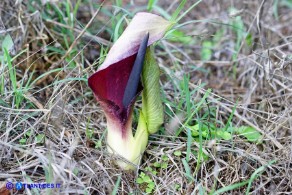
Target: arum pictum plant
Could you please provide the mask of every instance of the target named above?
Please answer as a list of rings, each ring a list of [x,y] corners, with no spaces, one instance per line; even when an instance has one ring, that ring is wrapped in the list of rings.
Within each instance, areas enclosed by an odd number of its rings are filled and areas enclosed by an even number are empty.
[[[147,146],[149,135],[155,133],[163,122],[163,106],[160,98],[159,75],[159,68],[154,58],[153,48],[150,45],[162,38],[167,30],[171,26],[170,22],[157,15],[142,12],[135,15],[126,29],[110,50],[105,60],[96,72],[88,80],[89,85],[105,113],[107,121],[107,137],[108,151],[119,156],[126,160],[117,160],[117,164],[124,169],[133,169],[139,164],[141,157]],[[142,107],[139,113],[138,125],[134,136],[133,137],[132,126],[133,106],[136,99],[142,92]]]

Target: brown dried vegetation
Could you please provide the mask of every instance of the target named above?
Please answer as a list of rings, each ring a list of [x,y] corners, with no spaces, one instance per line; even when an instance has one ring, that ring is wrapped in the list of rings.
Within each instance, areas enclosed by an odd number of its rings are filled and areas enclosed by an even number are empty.
[[[102,12],[95,1],[81,1],[73,23],[68,22],[69,18],[63,18],[68,24],[61,23],[62,19],[56,17],[51,9],[47,9],[49,4],[65,9],[66,1],[1,0],[0,5],[0,42],[8,33],[12,38],[14,45],[10,53],[11,57],[20,54],[13,62],[19,87],[33,81],[29,88],[21,92],[24,98],[19,108],[15,107],[14,95],[8,69],[3,63],[0,67],[0,79],[4,78],[4,91],[0,96],[0,193],[7,194],[4,183],[8,181],[29,183],[28,177],[34,182],[49,182],[62,184],[62,188],[50,190],[56,194],[109,194],[113,189],[120,174],[119,194],[141,193],[142,187],[135,182],[139,172],[159,161],[164,154],[169,158],[168,168],[158,170],[156,175],[149,173],[156,185],[154,194],[198,194],[201,188],[206,193],[250,179],[253,173],[261,166],[267,166],[258,175],[252,183],[250,192],[254,194],[292,194],[292,22],[292,10],[280,0],[277,7],[274,1],[226,1],[204,0],[184,17],[180,23],[197,20],[209,20],[183,26],[179,29],[196,41],[190,44],[163,40],[156,50],[157,60],[161,68],[161,82],[166,101],[178,103],[183,96],[177,90],[177,85],[187,72],[190,76],[189,90],[194,92],[191,98],[192,102],[199,102],[207,89],[211,88],[212,92],[208,97],[209,106],[215,110],[216,120],[225,125],[237,100],[238,101],[232,122],[233,126],[249,125],[255,128],[265,136],[261,144],[251,143],[239,136],[234,136],[232,141],[205,141],[203,147],[209,158],[201,163],[197,170],[198,161],[197,156],[192,154],[188,163],[195,179],[190,183],[185,175],[185,168],[180,157],[174,156],[172,152],[180,150],[185,157],[187,137],[185,128],[178,138],[167,131],[151,136],[150,142],[138,171],[134,173],[122,172],[111,161],[112,157],[107,153],[104,139],[106,126],[105,118],[84,80],[97,69],[101,50],[111,45],[111,17],[107,15],[107,11],[117,15],[117,8],[107,1]],[[240,16],[247,31],[252,36],[252,45],[248,45],[245,39],[240,40],[237,56],[233,59],[237,40],[237,33],[227,26],[236,16]],[[202,42],[212,40],[218,30],[223,32],[213,45],[211,58],[206,62],[201,59]],[[143,1],[125,1],[122,7],[132,13],[148,3]],[[171,107],[172,116],[166,115],[165,124],[172,123],[177,113],[182,124],[185,111]],[[169,2],[161,0],[157,4],[171,14],[178,5],[178,1]],[[242,194],[246,192],[247,184],[226,194]],[[37,143],[35,137],[41,134],[45,135],[44,142]],[[229,11],[229,7],[235,7],[238,11],[232,16]],[[194,142],[191,148],[198,152],[198,143]],[[18,143],[21,138],[26,138],[25,144]],[[71,1],[72,10],[78,1]],[[189,2],[185,10],[195,2]],[[202,114],[208,110],[205,104]],[[27,194],[24,190],[16,194]],[[181,187],[175,190],[176,183]],[[266,164],[275,160],[270,166]],[[87,134],[92,131],[92,136]]]

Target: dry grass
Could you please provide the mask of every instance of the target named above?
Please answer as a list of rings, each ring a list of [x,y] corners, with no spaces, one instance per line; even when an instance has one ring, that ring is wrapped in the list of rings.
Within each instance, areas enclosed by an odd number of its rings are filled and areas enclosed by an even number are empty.
[[[232,121],[233,126],[249,125],[255,128],[264,135],[263,142],[259,144],[252,143],[239,136],[233,136],[232,141],[212,140],[203,142],[204,153],[208,154],[209,158],[200,163],[196,155],[191,154],[188,164],[194,177],[191,182],[185,174],[186,170],[182,160],[186,155],[187,142],[186,129],[178,136],[174,136],[172,130],[162,128],[159,133],[151,136],[150,143],[136,172],[122,172],[112,162],[112,156],[107,153],[105,139],[106,120],[84,80],[96,70],[101,50],[112,44],[110,30],[112,25],[106,11],[114,14],[116,9],[111,2],[105,2],[104,11],[99,11],[95,3],[82,0],[73,23],[68,22],[68,17],[62,22],[47,5],[43,6],[32,0],[22,1],[2,0],[0,4],[0,41],[8,34],[13,38],[14,46],[10,53],[12,57],[19,54],[12,64],[16,71],[17,87],[22,90],[20,95],[24,99],[17,108],[9,70],[5,64],[0,65],[0,81],[3,77],[4,89],[0,96],[0,194],[10,194],[5,188],[6,181],[61,183],[61,189],[42,190],[38,193],[67,194],[110,194],[120,175],[121,179],[118,190],[119,194],[140,194],[145,191],[145,186],[138,185],[135,181],[141,171],[147,173],[157,185],[153,194],[209,194],[223,187],[249,180],[258,168],[265,166],[251,184],[250,192],[254,194],[292,194],[292,21],[292,11],[279,0],[277,20],[275,13],[275,4],[271,1],[217,1],[205,0],[185,16],[181,22],[200,20],[209,20],[184,26],[179,28],[195,41],[191,44],[163,40],[156,50],[157,58],[162,71],[161,80],[166,110],[165,127],[179,114],[177,123],[185,123],[186,110],[172,106],[166,102],[178,104],[184,97],[179,88],[179,82],[187,72],[190,76],[189,89],[192,93],[191,102],[195,104],[201,100],[207,88],[211,88],[212,92],[207,98],[209,107],[204,103],[202,110],[198,114],[200,118],[211,107],[215,114],[215,120],[225,124],[238,100]],[[228,26],[236,16],[229,15],[230,6],[236,7],[246,29],[252,36],[252,46],[248,46],[244,38],[238,41],[238,34]],[[214,44],[212,58],[207,61],[201,60],[202,42],[212,39],[219,30],[222,34]],[[132,14],[145,5],[143,0],[132,4],[124,3],[124,8]],[[158,4],[170,14],[174,11],[178,4],[161,0]],[[163,156],[167,156],[167,168],[155,168],[153,163],[162,161]],[[225,193],[228,194],[245,194],[247,185]],[[45,135],[44,143],[36,143],[36,135]],[[37,194],[37,191],[14,191],[17,194]],[[198,152],[199,143],[193,141],[191,148]],[[146,171],[147,166],[157,170],[157,175]],[[50,0],[51,4],[64,9],[57,1]],[[175,156],[174,151],[182,151],[182,156]],[[35,12],[28,7],[32,3],[35,7]],[[238,55],[233,58],[237,43]],[[85,135],[93,129],[92,136]],[[28,87],[24,87],[28,82],[33,83]],[[25,139],[25,143],[20,144],[20,139]]]

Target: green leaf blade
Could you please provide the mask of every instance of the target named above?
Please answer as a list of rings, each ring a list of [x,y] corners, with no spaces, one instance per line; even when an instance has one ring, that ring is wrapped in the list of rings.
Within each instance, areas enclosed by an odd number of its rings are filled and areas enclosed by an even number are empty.
[[[158,66],[154,58],[154,53],[153,48],[148,48],[146,53],[145,60],[142,72],[142,82],[144,89],[143,87],[142,98],[142,112],[145,118],[149,134],[151,134],[155,133],[163,122],[164,115],[163,114],[163,108],[162,101],[160,96],[160,92],[159,79],[160,71]]]
[[[245,126],[241,126],[243,127],[240,127],[234,130],[238,133],[238,135],[244,136],[248,141],[252,142],[256,142],[260,140],[261,140],[262,136],[257,130],[252,127]]]

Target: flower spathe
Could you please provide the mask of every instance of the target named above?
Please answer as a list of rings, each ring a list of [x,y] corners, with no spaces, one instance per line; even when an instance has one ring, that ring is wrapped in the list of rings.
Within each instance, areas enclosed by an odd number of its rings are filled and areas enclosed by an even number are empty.
[[[146,120],[152,116],[149,116],[149,110],[145,104],[160,108],[159,113],[161,112],[159,121],[163,121],[163,112],[160,97],[156,95],[159,94],[159,68],[155,68],[153,61],[153,52],[148,48],[146,53],[146,47],[159,40],[164,36],[166,30],[170,27],[171,23],[159,16],[148,13],[142,12],[136,14],[126,29],[120,37],[114,44],[110,50],[104,62],[99,68],[88,80],[89,87],[91,88],[97,100],[100,104],[105,113],[107,121],[107,127],[108,131],[107,136],[108,150],[113,153],[123,157],[130,163],[118,161],[118,164],[125,169],[133,169],[133,165],[138,165],[141,154],[145,149],[148,141],[149,129],[148,131],[149,123],[154,120]],[[132,119],[133,105],[137,96],[142,92],[142,109],[140,112],[138,127],[134,137],[132,133]],[[154,84],[158,92],[152,91],[159,100],[155,100],[157,103],[150,103],[147,99],[149,96],[152,102],[151,94],[145,94],[144,91],[151,92],[142,88],[148,89],[147,82]],[[143,64],[141,78],[139,78],[140,73],[135,71],[134,64]],[[139,75],[138,79],[128,79],[134,74]],[[150,67],[154,67],[153,70],[148,70]],[[142,56],[142,61],[137,62]],[[154,73],[155,78],[150,77]],[[152,65],[146,64],[151,61]],[[143,111],[143,100],[145,102]],[[150,81],[155,79],[154,83]],[[157,130],[151,130],[152,133]],[[161,105],[153,105],[159,103]],[[157,122],[161,124],[163,122]],[[143,50],[143,45],[145,46]]]

